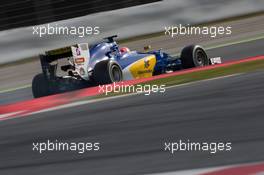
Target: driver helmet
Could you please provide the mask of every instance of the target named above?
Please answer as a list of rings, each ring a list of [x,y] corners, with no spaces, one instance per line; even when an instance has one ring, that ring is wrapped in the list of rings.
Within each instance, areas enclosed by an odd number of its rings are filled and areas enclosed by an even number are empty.
[[[128,47],[123,47],[121,48],[120,49],[121,54],[123,54],[131,51],[130,50]]]

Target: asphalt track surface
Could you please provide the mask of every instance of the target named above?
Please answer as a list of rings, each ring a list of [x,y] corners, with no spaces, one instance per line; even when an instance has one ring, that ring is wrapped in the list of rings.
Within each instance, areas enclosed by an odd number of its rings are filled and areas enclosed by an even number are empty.
[[[264,71],[252,73],[244,74],[207,81],[203,81],[167,89],[166,94],[154,94],[147,96],[142,94],[97,102],[60,110],[42,113],[30,116],[0,122],[0,145],[1,149],[0,164],[0,175],[15,174],[60,174],[64,175],[71,174],[111,174],[115,175],[155,173],[179,170],[258,161],[264,161],[264,130],[263,126],[264,100]],[[175,142],[188,139],[194,142],[232,142],[232,151],[211,154],[207,152],[179,152],[172,154],[164,151],[164,142]],[[81,154],[74,152],[45,152],[41,154],[33,150],[32,142],[44,142],[48,140],[57,140],[65,142],[100,142],[100,150],[96,152],[88,152]]]
[[[237,44],[232,45],[208,50],[208,56],[211,57],[218,57],[218,56],[222,57],[222,58],[224,62],[229,61],[240,59],[248,57],[251,57],[259,55],[264,55],[264,48],[263,50],[264,43],[264,39],[260,39],[254,41]],[[4,93],[0,93],[0,105],[3,104],[14,103],[14,102],[32,99],[32,92],[30,87],[26,88],[25,88],[14,91],[12,91]]]

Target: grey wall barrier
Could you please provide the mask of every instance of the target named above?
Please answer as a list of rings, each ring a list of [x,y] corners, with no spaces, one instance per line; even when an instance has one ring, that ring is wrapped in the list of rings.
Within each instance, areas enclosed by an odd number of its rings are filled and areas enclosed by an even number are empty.
[[[122,38],[161,31],[164,30],[164,26],[183,24],[202,23],[200,22],[210,21],[237,15],[260,11],[264,11],[264,1],[256,0],[216,0],[212,1],[208,0],[165,0],[160,2],[140,6],[105,12],[98,13],[76,18],[50,23],[49,25],[52,26],[76,27],[76,28],[84,26],[99,27],[100,34],[89,35],[85,37],[80,37],[77,35],[64,35],[60,34],[54,35],[45,35],[41,37],[35,33],[33,35],[33,27],[17,28],[0,32],[0,64],[23,59],[36,55],[46,50],[65,46],[71,44],[85,42],[92,43],[106,36],[117,34]],[[45,24],[46,27],[49,24]]]

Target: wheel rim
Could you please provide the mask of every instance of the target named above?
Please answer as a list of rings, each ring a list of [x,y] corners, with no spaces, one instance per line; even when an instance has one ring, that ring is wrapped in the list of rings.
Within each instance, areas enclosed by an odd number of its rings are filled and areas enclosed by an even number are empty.
[[[112,76],[113,82],[118,82],[122,80],[122,78],[121,71],[119,67],[115,65],[113,65],[112,68]]]
[[[199,65],[202,66],[208,65],[208,60],[206,55],[203,51],[199,49],[199,50],[196,51],[196,59]]]

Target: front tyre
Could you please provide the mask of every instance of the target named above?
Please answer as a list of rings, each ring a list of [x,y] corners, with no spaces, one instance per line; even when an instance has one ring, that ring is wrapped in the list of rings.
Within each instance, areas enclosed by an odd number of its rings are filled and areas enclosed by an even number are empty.
[[[181,59],[180,57],[182,64],[183,68],[190,68],[195,67],[206,66],[210,64],[210,62],[207,55],[205,51],[201,46],[197,45],[191,45],[184,48],[183,49],[181,53]]]
[[[45,78],[44,74],[40,74],[36,75],[33,79],[32,84],[32,92],[34,97],[37,98],[45,96],[51,95],[51,91],[49,85],[50,87],[49,83],[50,84],[46,77]]]
[[[97,84],[109,84],[115,82],[119,82],[123,80],[123,76],[121,67],[116,62],[112,61],[104,61],[97,63],[95,67],[94,66],[93,79],[96,83]]]

